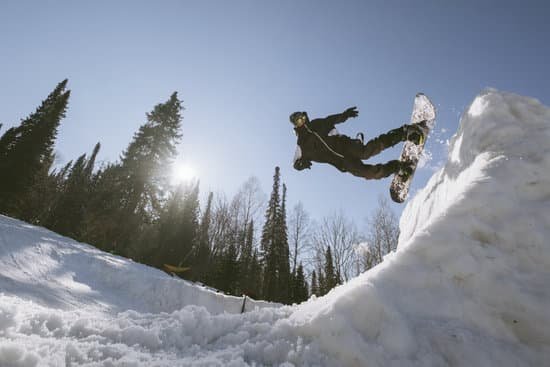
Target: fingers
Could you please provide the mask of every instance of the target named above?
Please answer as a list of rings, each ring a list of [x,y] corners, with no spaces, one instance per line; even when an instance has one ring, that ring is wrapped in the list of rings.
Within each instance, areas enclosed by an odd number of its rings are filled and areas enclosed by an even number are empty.
[[[351,107],[346,110],[346,115],[348,115],[350,117],[357,117],[358,115],[357,107],[355,106],[353,107]]]

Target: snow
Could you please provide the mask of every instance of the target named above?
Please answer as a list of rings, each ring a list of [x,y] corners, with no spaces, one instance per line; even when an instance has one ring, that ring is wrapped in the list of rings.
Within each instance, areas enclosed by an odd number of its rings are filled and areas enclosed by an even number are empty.
[[[241,313],[243,298],[223,295],[207,288],[171,277],[163,272],[99,250],[91,246],[58,235],[48,230],[5,217],[0,217],[0,283],[2,291],[6,294],[15,294],[40,304],[63,309],[84,308],[100,312],[117,312],[130,309],[141,312],[171,312],[187,305],[197,305],[205,307],[212,314],[227,312],[232,313]],[[245,304],[247,311],[256,307],[274,306],[272,304],[247,298]]]
[[[397,252],[388,255],[383,263],[322,297],[298,305],[281,307],[264,303],[250,304],[245,314],[239,314],[242,298],[225,296],[168,276],[156,270],[113,256],[43,229],[0,216],[0,342],[0,366],[267,366],[541,366],[550,364],[550,134],[550,109],[533,99],[489,89],[480,94],[463,114],[458,131],[450,142],[448,161],[407,204],[400,221],[401,233]]]

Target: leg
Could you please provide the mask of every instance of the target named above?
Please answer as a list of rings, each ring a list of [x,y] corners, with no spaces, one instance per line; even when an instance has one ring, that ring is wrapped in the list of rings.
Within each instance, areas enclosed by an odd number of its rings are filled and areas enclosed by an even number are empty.
[[[350,173],[355,176],[360,177],[367,179],[380,179],[391,175],[399,171],[401,166],[401,162],[397,160],[392,160],[385,164],[368,165],[364,164],[359,160],[346,160],[344,164],[345,171],[351,172]]]
[[[404,125],[399,128],[391,130],[387,133],[379,136],[369,141],[363,146],[361,154],[361,159],[366,159],[379,153],[384,150],[404,141],[409,140],[418,143],[423,138],[424,130],[421,124],[425,122],[423,121],[418,124]]]
[[[361,159],[367,159],[379,153],[384,150],[393,146],[401,142],[406,140],[407,134],[406,124],[399,128],[391,130],[387,133],[381,135],[369,141],[364,145],[362,150]]]

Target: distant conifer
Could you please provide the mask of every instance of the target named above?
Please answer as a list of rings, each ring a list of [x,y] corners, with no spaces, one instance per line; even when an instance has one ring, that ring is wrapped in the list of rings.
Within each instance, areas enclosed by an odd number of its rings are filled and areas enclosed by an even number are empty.
[[[33,113],[23,120],[20,125],[7,130],[0,139],[0,171],[4,177],[0,181],[0,211],[13,215],[20,216],[22,212],[21,207],[40,206],[42,202],[28,203],[21,203],[27,198],[34,198],[29,193],[33,186],[44,188],[46,180],[54,160],[53,149],[59,124],[65,114],[69,99],[70,91],[66,91],[67,79],[59,83],[56,87]],[[38,212],[42,208],[36,208]]]
[[[319,288],[317,279],[317,275],[315,270],[313,270],[311,278],[311,284],[310,293],[313,295],[319,296]]]
[[[262,232],[261,244],[262,256],[262,260],[264,267],[264,273],[262,291],[263,298],[267,300],[278,300],[278,273],[277,252],[278,226],[280,207],[280,168],[275,166],[275,173],[273,177],[273,186],[265,217],[265,221]]]

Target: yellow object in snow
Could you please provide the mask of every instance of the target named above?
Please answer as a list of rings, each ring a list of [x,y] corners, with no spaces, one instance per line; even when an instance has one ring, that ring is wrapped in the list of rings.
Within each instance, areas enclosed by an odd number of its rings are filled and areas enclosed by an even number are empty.
[[[167,271],[175,273],[180,273],[188,271],[191,268],[189,267],[180,267],[167,264],[163,264],[164,267]]]

